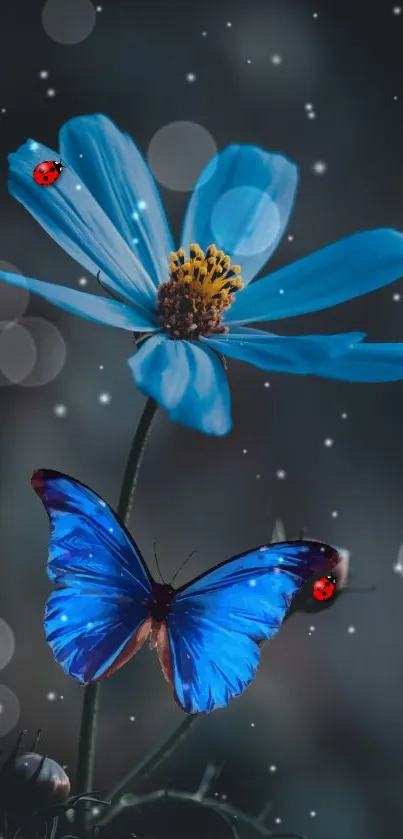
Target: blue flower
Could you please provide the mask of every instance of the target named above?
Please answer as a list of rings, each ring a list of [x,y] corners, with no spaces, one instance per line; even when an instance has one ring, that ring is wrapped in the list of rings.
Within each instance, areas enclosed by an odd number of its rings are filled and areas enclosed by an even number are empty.
[[[403,378],[403,344],[363,344],[364,333],[284,337],[245,325],[272,321],[324,309],[389,284],[403,274],[403,235],[393,230],[379,229],[355,234],[253,282],[282,237],[292,210],[297,183],[297,167],[285,158],[253,146],[231,145],[212,159],[203,170],[187,205],[180,250],[174,252],[172,237],[153,177],[133,141],[102,114],[74,118],[61,128],[59,154],[31,139],[10,156],[9,190],[21,202],[55,240],[90,273],[97,277],[112,299],[0,271],[0,280],[23,286],[64,309],[102,324],[123,328],[140,336],[139,347],[128,362],[136,387],[162,404],[171,419],[210,435],[223,435],[231,429],[230,395],[225,370],[224,356],[247,362],[262,369],[354,381],[390,381]],[[56,184],[46,189],[33,181],[33,168],[41,161],[61,158],[66,167]]]

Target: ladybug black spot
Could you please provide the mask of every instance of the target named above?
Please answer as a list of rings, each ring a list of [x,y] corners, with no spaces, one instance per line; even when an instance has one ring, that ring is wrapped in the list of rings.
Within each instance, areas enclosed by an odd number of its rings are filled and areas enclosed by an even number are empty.
[[[43,178],[44,181],[48,181],[48,176],[46,175],[44,175]]]
[[[45,170],[45,168],[41,166],[40,168],[39,166],[39,172],[43,173]]]
[[[56,169],[53,165],[50,169],[50,172],[55,172],[56,170]]]

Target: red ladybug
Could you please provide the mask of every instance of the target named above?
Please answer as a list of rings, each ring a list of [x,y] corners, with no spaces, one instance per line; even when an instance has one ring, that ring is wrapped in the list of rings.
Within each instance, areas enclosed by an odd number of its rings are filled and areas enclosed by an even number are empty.
[[[336,579],[330,575],[317,580],[313,584],[312,592],[313,598],[319,601],[327,601],[331,599],[334,595],[336,591]]]
[[[33,172],[33,180],[39,185],[48,186],[54,183],[59,177],[64,167],[61,161],[43,161],[36,166]]]

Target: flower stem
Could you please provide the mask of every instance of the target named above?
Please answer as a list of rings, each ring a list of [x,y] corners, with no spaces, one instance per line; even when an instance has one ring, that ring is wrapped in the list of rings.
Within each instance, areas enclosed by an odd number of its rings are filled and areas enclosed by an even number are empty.
[[[85,687],[79,742],[76,787],[79,792],[89,793],[92,789],[94,769],[97,722],[99,703],[99,682]],[[147,401],[133,440],[124,475],[117,510],[117,515],[127,527],[129,519],[139,471],[146,444],[157,408],[156,402],[150,397]],[[80,832],[85,835],[88,825],[88,809],[84,803],[77,811]]]
[[[202,715],[187,715],[178,726],[154,751],[128,772],[106,796],[107,800],[111,801],[112,805],[111,809],[112,817],[119,797],[130,785],[130,791],[133,792],[133,786],[149,777],[160,765],[164,760],[168,758],[186,736],[191,728]]]

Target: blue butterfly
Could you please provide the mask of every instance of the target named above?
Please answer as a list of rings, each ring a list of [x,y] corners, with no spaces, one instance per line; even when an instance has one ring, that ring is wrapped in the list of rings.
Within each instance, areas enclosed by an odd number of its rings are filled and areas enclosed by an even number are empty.
[[[164,675],[171,687],[176,702],[188,714],[205,713],[224,706],[244,691],[255,677],[260,657],[260,643],[276,634],[289,609],[293,597],[305,582],[317,574],[328,573],[340,558],[332,547],[317,542],[301,541],[278,543],[256,548],[224,562],[178,589],[154,581],[134,541],[108,505],[95,492],[67,475],[51,470],[37,470],[32,477],[32,485],[47,510],[51,531],[47,571],[50,579],[61,587],[50,595],[46,605],[44,621],[45,634],[56,660],[68,674],[82,684],[90,684],[111,675],[132,658],[150,635],[150,647],[156,649]]]

